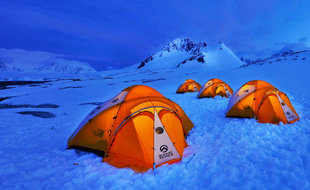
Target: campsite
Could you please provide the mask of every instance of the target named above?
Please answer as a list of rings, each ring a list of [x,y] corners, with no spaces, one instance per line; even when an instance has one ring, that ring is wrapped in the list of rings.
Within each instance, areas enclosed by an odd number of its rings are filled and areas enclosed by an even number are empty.
[[[272,188],[308,188],[310,162],[309,155],[309,106],[310,91],[305,87],[309,85],[308,75],[309,65],[307,61],[302,61],[302,57],[310,58],[309,53],[305,52],[298,61],[292,59],[296,56],[288,56],[288,60],[270,64],[256,65],[224,71],[208,71],[199,67],[190,71],[184,70],[167,69],[147,71],[140,70],[107,72],[102,73],[102,77],[94,76],[87,78],[82,76],[79,80],[53,80],[43,83],[7,86],[1,93],[1,98],[8,97],[0,103],[10,105],[10,108],[1,107],[1,124],[3,131],[0,136],[2,140],[1,153],[1,180],[1,186],[6,188],[69,188],[86,187],[103,189],[138,188],[151,189],[159,187],[166,188],[189,188],[193,186],[200,188],[238,187],[243,188],[254,188],[258,186]],[[123,89],[137,84],[146,85],[154,89],[180,106],[194,125],[186,140],[188,146],[184,150],[182,160],[171,165],[166,164],[154,170],[150,169],[143,173],[137,173],[129,168],[117,168],[104,161],[102,155],[80,150],[67,149],[67,141],[72,134],[89,113],[99,105],[120,93]],[[247,82],[256,79],[267,81],[285,93],[301,119],[293,124],[272,124],[260,123],[253,118],[227,118],[225,112],[229,102],[229,98],[218,96],[211,98],[198,98],[196,93],[176,94],[179,85],[190,78],[202,84],[213,78],[219,78],[226,82],[236,91]],[[39,117],[33,114],[23,115],[18,112],[49,113],[55,116],[50,118]],[[52,104],[57,106],[45,107],[41,104]],[[25,104],[33,105],[27,107],[19,106]],[[178,180],[177,184],[169,181]]]

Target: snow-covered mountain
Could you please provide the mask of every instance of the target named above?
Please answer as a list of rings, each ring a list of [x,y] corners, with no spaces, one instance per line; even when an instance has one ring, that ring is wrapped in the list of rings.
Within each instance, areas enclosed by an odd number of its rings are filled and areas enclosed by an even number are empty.
[[[87,64],[88,63],[72,60],[68,60],[57,58],[53,58],[51,59],[45,60],[41,63],[42,65],[36,69],[40,71],[45,71],[56,72],[65,73],[76,74],[81,73],[96,72],[95,69],[94,69]]]
[[[298,43],[294,43],[286,45],[282,48],[280,49],[278,53],[283,53],[291,51],[296,52],[307,50],[310,50],[310,47],[306,46],[304,43],[300,43],[300,42]]]
[[[148,57],[140,63],[135,66],[140,69],[146,69],[150,70],[157,69],[185,68],[191,67],[202,66],[207,69],[220,69],[235,68],[239,67],[243,64],[241,60],[222,42],[212,45],[208,45],[204,42],[199,42],[197,43],[187,38],[185,39],[176,39],[171,42],[164,47],[158,52]]]
[[[271,56],[266,58],[259,58],[254,60],[246,59],[240,59],[242,60],[246,63],[240,67],[247,67],[251,65],[262,65],[266,64],[283,63],[281,64],[288,62],[296,62],[297,65],[300,61],[302,62],[307,61],[307,60],[310,56],[310,48],[303,46],[298,45],[296,46],[286,46],[281,49],[277,52]]]
[[[294,58],[294,56],[297,57],[305,55],[306,57],[310,51],[310,47],[301,42],[297,42],[295,43],[287,44],[280,49],[278,50],[266,49],[265,53],[259,53],[264,55],[263,56],[259,56],[253,55],[257,53],[255,53],[251,55],[241,56],[240,59],[241,60],[246,63],[241,67],[245,67],[250,65],[259,64],[261,65],[267,63],[271,63],[278,62],[282,60],[288,60],[289,57],[294,60],[298,60],[298,58]]]
[[[57,73],[78,74],[91,73],[96,72],[88,63],[79,61],[69,60],[65,59],[63,55],[46,52],[38,51],[29,51],[18,49],[5,49],[1,48],[0,51],[0,71],[8,71],[31,72],[38,72],[38,71],[42,72]]]

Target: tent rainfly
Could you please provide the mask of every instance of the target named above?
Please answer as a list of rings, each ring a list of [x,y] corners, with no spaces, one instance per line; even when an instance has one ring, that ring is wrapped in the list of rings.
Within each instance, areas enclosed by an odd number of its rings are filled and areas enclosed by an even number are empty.
[[[202,98],[206,97],[208,98],[212,98],[218,95],[229,98],[233,93],[233,91],[231,87],[226,83],[219,79],[211,79],[203,85],[199,92],[197,96],[198,98]]]
[[[74,132],[68,140],[68,147],[82,147],[105,152],[103,161],[104,161],[118,168],[129,167],[138,172],[144,172],[151,168],[155,168],[167,163],[170,164],[180,161],[182,158],[184,149],[187,145],[185,139],[189,131],[193,128],[193,124],[179,105],[166,98],[160,93],[154,89],[143,85],[139,85],[126,88],[113,98],[95,108],[85,119]]]
[[[197,82],[191,79],[188,79],[180,85],[177,90],[176,93],[194,92],[199,92],[199,91],[201,87],[201,85]]]
[[[238,117],[255,118],[261,123],[269,123],[278,124],[282,121],[284,124],[293,123],[299,119],[298,115],[294,109],[287,95],[280,91],[272,85],[264,81],[258,80],[253,80],[245,84],[237,91],[233,94],[229,102],[226,112],[226,117]]]

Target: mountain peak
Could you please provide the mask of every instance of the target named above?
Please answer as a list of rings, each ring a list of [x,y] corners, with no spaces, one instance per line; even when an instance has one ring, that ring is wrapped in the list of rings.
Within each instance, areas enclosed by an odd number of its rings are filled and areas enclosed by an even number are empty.
[[[188,38],[183,38],[185,39],[179,38],[178,38],[168,43],[169,44],[164,47],[163,46],[162,51],[168,51],[166,52],[177,51],[182,51],[189,52],[193,54],[195,54],[199,53],[202,48],[207,47],[207,43],[203,42],[200,42],[196,43],[190,39]]]
[[[181,68],[185,66],[187,67],[198,66],[202,65],[206,67],[215,69],[230,68],[237,67],[242,65],[242,63],[238,57],[222,42],[209,46],[204,42],[195,42],[188,38],[177,38],[169,43],[158,52],[149,56],[139,64],[138,69],[143,68],[151,69],[174,68]]]
[[[169,43],[160,50],[162,51],[160,51],[155,54],[149,56],[144,60],[142,61],[138,67],[138,70],[146,65],[146,63],[153,61],[156,57],[157,59],[169,56],[168,57],[172,55],[173,54],[179,54],[179,53],[188,55],[193,56],[200,54],[203,48],[207,47],[207,43],[203,42],[199,42],[197,43],[192,40],[188,38],[177,38]]]

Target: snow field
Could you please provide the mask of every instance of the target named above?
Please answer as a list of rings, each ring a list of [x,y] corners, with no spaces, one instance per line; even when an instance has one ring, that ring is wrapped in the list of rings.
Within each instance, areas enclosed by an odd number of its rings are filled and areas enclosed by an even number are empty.
[[[91,80],[85,78],[81,81],[61,80],[34,86],[26,85],[0,91],[0,97],[17,96],[10,99],[3,100],[0,104],[11,104],[15,105],[26,104],[36,105],[49,103],[59,105],[59,108],[28,108],[0,109],[0,156],[0,189],[7,189],[158,189],[309,189],[310,169],[310,110],[310,91],[308,87],[310,82],[308,78],[309,64],[305,61],[283,61],[278,63],[263,65],[255,65],[245,68],[231,70],[215,71],[204,69],[197,67],[192,69],[145,71],[123,71],[118,74],[106,72],[106,76],[113,75],[113,79],[101,79]],[[133,171],[127,168],[119,169],[102,162],[102,158],[92,153],[66,149],[68,138],[95,105],[84,103],[103,102],[112,97],[128,86],[143,84],[154,88],[167,97],[180,105],[195,125],[187,139],[189,146],[185,150],[182,162],[170,165],[166,165],[142,174]],[[211,99],[197,99],[195,93],[175,94],[176,88],[187,78],[192,78],[202,84],[212,78],[220,78],[229,84],[235,91],[242,85],[250,80],[258,79],[267,81],[287,94],[300,117],[300,121],[287,125],[260,124],[254,119],[225,118],[225,112],[229,99],[218,97]],[[19,115],[18,111],[47,111],[57,116],[53,118],[41,118],[30,115]],[[154,81],[142,83],[150,79]]]

